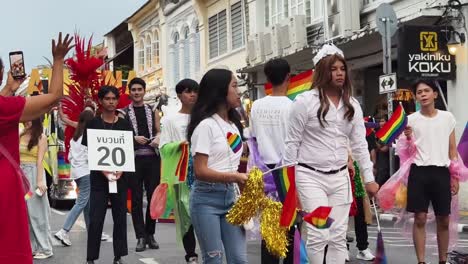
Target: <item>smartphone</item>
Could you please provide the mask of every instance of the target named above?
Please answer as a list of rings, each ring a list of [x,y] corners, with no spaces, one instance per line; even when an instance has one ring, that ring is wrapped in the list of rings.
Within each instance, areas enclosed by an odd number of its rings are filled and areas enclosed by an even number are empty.
[[[14,51],[9,53],[10,65],[10,70],[13,78],[18,79],[22,79],[26,77],[26,74],[24,60],[23,52],[21,51]]]

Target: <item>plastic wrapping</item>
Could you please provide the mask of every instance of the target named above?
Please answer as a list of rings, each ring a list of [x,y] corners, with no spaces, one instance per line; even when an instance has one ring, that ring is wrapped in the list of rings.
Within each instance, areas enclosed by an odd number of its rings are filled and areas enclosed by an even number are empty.
[[[399,228],[402,235],[410,239],[412,238],[412,231],[414,220],[414,213],[406,212],[407,194],[407,184],[411,166],[416,155],[416,147],[413,140],[409,140],[402,138],[397,143],[397,151],[400,158],[401,168],[382,186],[377,195],[377,200],[381,210],[394,212],[397,216],[397,221],[394,225]],[[458,237],[458,224],[459,220],[458,195],[452,196],[450,221],[449,230],[449,251],[456,248]],[[431,205],[427,213],[426,231],[427,229],[426,239],[426,245],[430,245],[430,248],[437,248],[436,223],[436,218]],[[451,164],[449,168],[452,179],[457,179],[461,181],[468,181],[468,170],[460,160]]]

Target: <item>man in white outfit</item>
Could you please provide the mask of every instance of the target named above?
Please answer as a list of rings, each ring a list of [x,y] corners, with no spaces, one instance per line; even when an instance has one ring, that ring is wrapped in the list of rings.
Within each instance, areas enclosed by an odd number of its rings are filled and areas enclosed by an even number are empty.
[[[326,258],[326,263],[343,264],[347,255],[346,238],[349,211],[352,200],[351,184],[347,169],[348,153],[348,146],[350,146],[355,160],[360,164],[365,183],[366,190],[372,195],[376,193],[379,187],[374,181],[373,166],[368,152],[362,110],[357,100],[351,97],[351,83],[347,72],[347,68],[342,51],[333,45],[326,44],[320,51],[314,59],[315,69],[313,80],[313,89],[298,96],[292,106],[289,121],[285,152],[283,163],[299,162],[296,171],[296,184],[299,198],[304,211],[311,212],[320,206],[329,206],[333,208],[329,216],[335,220],[329,229],[319,229],[306,223],[307,234],[304,238],[311,264],[323,264],[324,250],[328,244],[328,250]]]

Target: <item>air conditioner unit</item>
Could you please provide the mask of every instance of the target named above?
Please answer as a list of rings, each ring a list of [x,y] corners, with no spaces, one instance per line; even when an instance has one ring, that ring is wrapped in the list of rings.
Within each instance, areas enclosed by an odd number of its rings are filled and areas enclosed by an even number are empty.
[[[290,17],[285,21],[285,25],[283,27],[283,31],[282,33],[285,37],[281,39],[284,40],[283,47],[285,54],[292,54],[301,49],[307,46],[307,38],[306,19],[304,15],[297,15]]]
[[[265,60],[265,58],[263,46],[263,32],[259,32],[249,37],[248,46],[248,59],[250,64],[253,65],[261,63]]]
[[[273,42],[272,44],[273,40],[272,32],[270,31],[266,31],[263,36],[263,46],[264,50],[265,60],[269,60],[270,58],[274,57]]]
[[[328,37],[331,39],[341,37],[349,37],[354,33],[352,32],[360,29],[360,1],[340,0],[326,0],[327,5],[328,25]]]
[[[248,37],[247,48],[247,60],[250,65],[254,64],[255,60],[256,60],[257,56],[255,49],[255,41],[252,36],[250,36]]]
[[[282,56],[283,52],[281,51],[283,50],[281,42],[281,25],[279,24],[275,24],[269,29],[271,29],[266,35],[265,33],[264,44],[265,50],[266,60],[280,56]],[[267,47],[271,48],[271,52],[267,53]]]

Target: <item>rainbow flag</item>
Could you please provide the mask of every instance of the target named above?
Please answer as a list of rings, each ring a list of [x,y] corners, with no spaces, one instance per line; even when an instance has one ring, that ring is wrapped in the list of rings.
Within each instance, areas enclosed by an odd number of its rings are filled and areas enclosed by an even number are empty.
[[[468,122],[465,127],[464,131],[458,145],[457,149],[461,158],[463,161],[464,165],[468,167]]]
[[[58,155],[58,175],[59,179],[69,179],[70,177],[70,169],[71,167],[70,163],[66,162],[66,156],[65,158],[66,153],[64,152],[59,152]]]
[[[294,243],[293,260],[293,264],[309,264],[308,258],[305,245],[303,240],[302,240],[298,229],[296,228],[294,236]]]
[[[272,172],[277,190],[279,198],[283,205],[282,211],[280,219],[280,226],[285,227],[289,227],[293,225],[296,218],[297,213],[296,209],[297,205],[297,200],[295,180],[295,166],[289,166],[276,170]]]
[[[306,214],[303,218],[303,220],[310,224],[319,229],[325,229],[329,228],[334,221],[333,219],[329,217],[332,207],[326,206],[320,206],[312,212],[308,214]]]
[[[30,189],[25,195],[25,200],[29,200],[33,195],[33,193]]]
[[[310,89],[312,85],[312,79],[313,73],[312,69],[307,71],[303,72],[291,78],[287,93],[287,96],[292,100],[294,100],[296,96]],[[273,92],[271,83],[266,83],[264,87],[266,96],[267,95],[269,95]]]
[[[376,256],[373,262],[373,264],[386,264],[388,263],[387,260],[384,247],[384,242],[383,238],[382,233],[381,231],[378,232],[377,243],[377,249]]]
[[[377,130],[376,136],[379,140],[385,144],[389,144],[393,143],[396,139],[404,130],[407,124],[407,116],[403,107],[400,103],[399,105],[392,115],[389,121],[388,120],[378,132]]]

